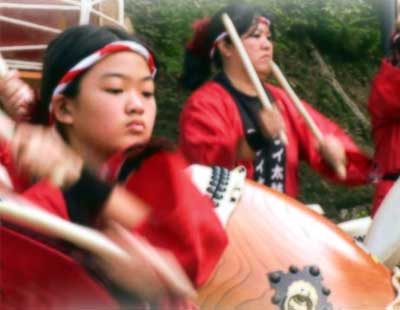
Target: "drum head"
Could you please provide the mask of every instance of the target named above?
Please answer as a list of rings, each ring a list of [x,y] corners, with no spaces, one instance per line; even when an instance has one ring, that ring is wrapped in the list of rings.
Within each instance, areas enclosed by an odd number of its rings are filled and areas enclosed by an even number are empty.
[[[3,0],[0,4],[0,51],[10,68],[15,68],[25,70],[41,70],[41,63],[44,51],[50,40],[64,29],[71,26],[82,24],[111,25],[119,26],[123,27],[124,21],[124,9],[123,0],[101,0],[97,1],[89,0],[23,0],[18,1],[12,0]]]

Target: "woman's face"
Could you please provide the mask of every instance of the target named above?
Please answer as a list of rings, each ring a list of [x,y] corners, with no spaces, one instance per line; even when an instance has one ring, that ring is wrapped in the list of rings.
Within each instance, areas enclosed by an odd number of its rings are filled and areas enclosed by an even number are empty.
[[[268,76],[271,70],[271,62],[273,58],[273,44],[271,40],[271,35],[270,31],[269,26],[264,23],[256,23],[245,33],[241,36],[243,44],[256,71],[260,78],[264,78]]]
[[[140,147],[148,143],[151,137],[156,115],[156,104],[154,95],[155,87],[148,65],[144,58],[136,53],[124,51],[109,55],[89,70],[82,79],[78,96],[73,99],[68,99],[72,122],[67,126],[67,135],[72,145],[76,144],[78,148],[89,148],[92,155],[105,158],[119,151],[132,147]]]

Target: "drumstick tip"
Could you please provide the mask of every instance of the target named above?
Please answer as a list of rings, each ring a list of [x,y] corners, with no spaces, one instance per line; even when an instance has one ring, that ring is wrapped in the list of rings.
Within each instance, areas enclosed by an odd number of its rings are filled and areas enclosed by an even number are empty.
[[[1,55],[0,53],[0,78],[4,77],[8,71],[8,69],[6,63],[4,59]]]
[[[345,180],[347,176],[347,173],[345,165],[343,163],[339,163],[335,165],[335,170],[337,175],[340,180]]]

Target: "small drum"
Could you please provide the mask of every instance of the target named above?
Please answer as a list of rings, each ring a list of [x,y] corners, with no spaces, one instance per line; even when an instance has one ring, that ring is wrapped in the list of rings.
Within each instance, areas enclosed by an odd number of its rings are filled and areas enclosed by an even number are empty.
[[[250,181],[245,181],[240,201],[234,209],[228,204],[229,212],[218,212],[218,214],[229,214],[229,218],[223,217],[229,239],[228,247],[207,283],[199,289],[197,303],[201,309],[263,309],[267,310],[292,309],[326,310],[331,309],[384,309],[395,299],[390,270],[375,260],[355,243],[352,238],[333,223],[292,198]],[[230,197],[229,191],[238,193],[237,185],[230,186],[235,175],[229,175],[223,187],[224,193],[219,193],[218,197],[223,197],[225,193]],[[196,180],[202,178],[194,176],[194,180],[201,191],[210,193],[214,197],[209,185],[200,185]],[[215,177],[222,174],[212,172],[213,184],[223,184]],[[226,207],[222,205],[216,209]]]
[[[87,24],[124,26],[124,4],[123,0],[21,0],[17,1],[13,0],[3,0],[0,4],[0,52],[4,57],[9,68],[24,70],[23,75],[27,74],[28,78],[38,79],[41,76],[33,73],[41,70],[41,63],[44,50],[51,39],[67,27],[82,24]]]
[[[400,227],[399,223],[400,215],[400,180],[397,180],[385,197],[380,206],[373,220],[365,239],[365,245],[375,256],[387,266],[391,268],[400,263]]]

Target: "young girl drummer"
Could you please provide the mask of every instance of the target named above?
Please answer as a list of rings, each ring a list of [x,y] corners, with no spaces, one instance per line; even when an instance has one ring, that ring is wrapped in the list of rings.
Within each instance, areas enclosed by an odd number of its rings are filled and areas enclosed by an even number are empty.
[[[118,212],[108,213],[107,207],[111,199],[118,194],[118,183],[150,207],[150,212],[146,219],[129,227],[131,231],[140,234],[157,247],[172,251],[195,285],[203,283],[213,270],[227,243],[226,236],[214,212],[211,201],[199,193],[183,171],[186,164],[180,154],[151,138],[156,114],[155,89],[154,79],[156,72],[154,54],[137,39],[118,29],[86,25],[68,29],[49,44],[44,61],[40,109],[42,120],[47,120],[57,128],[57,132],[52,128],[41,127],[24,124],[17,126],[12,146],[17,166],[35,175],[58,175],[56,182],[65,184],[63,192],[46,181],[39,182],[25,194],[39,202],[47,209],[65,218],[82,224],[93,225],[106,214],[114,214],[126,226],[130,225]],[[101,181],[93,172],[100,173],[107,182]]]

